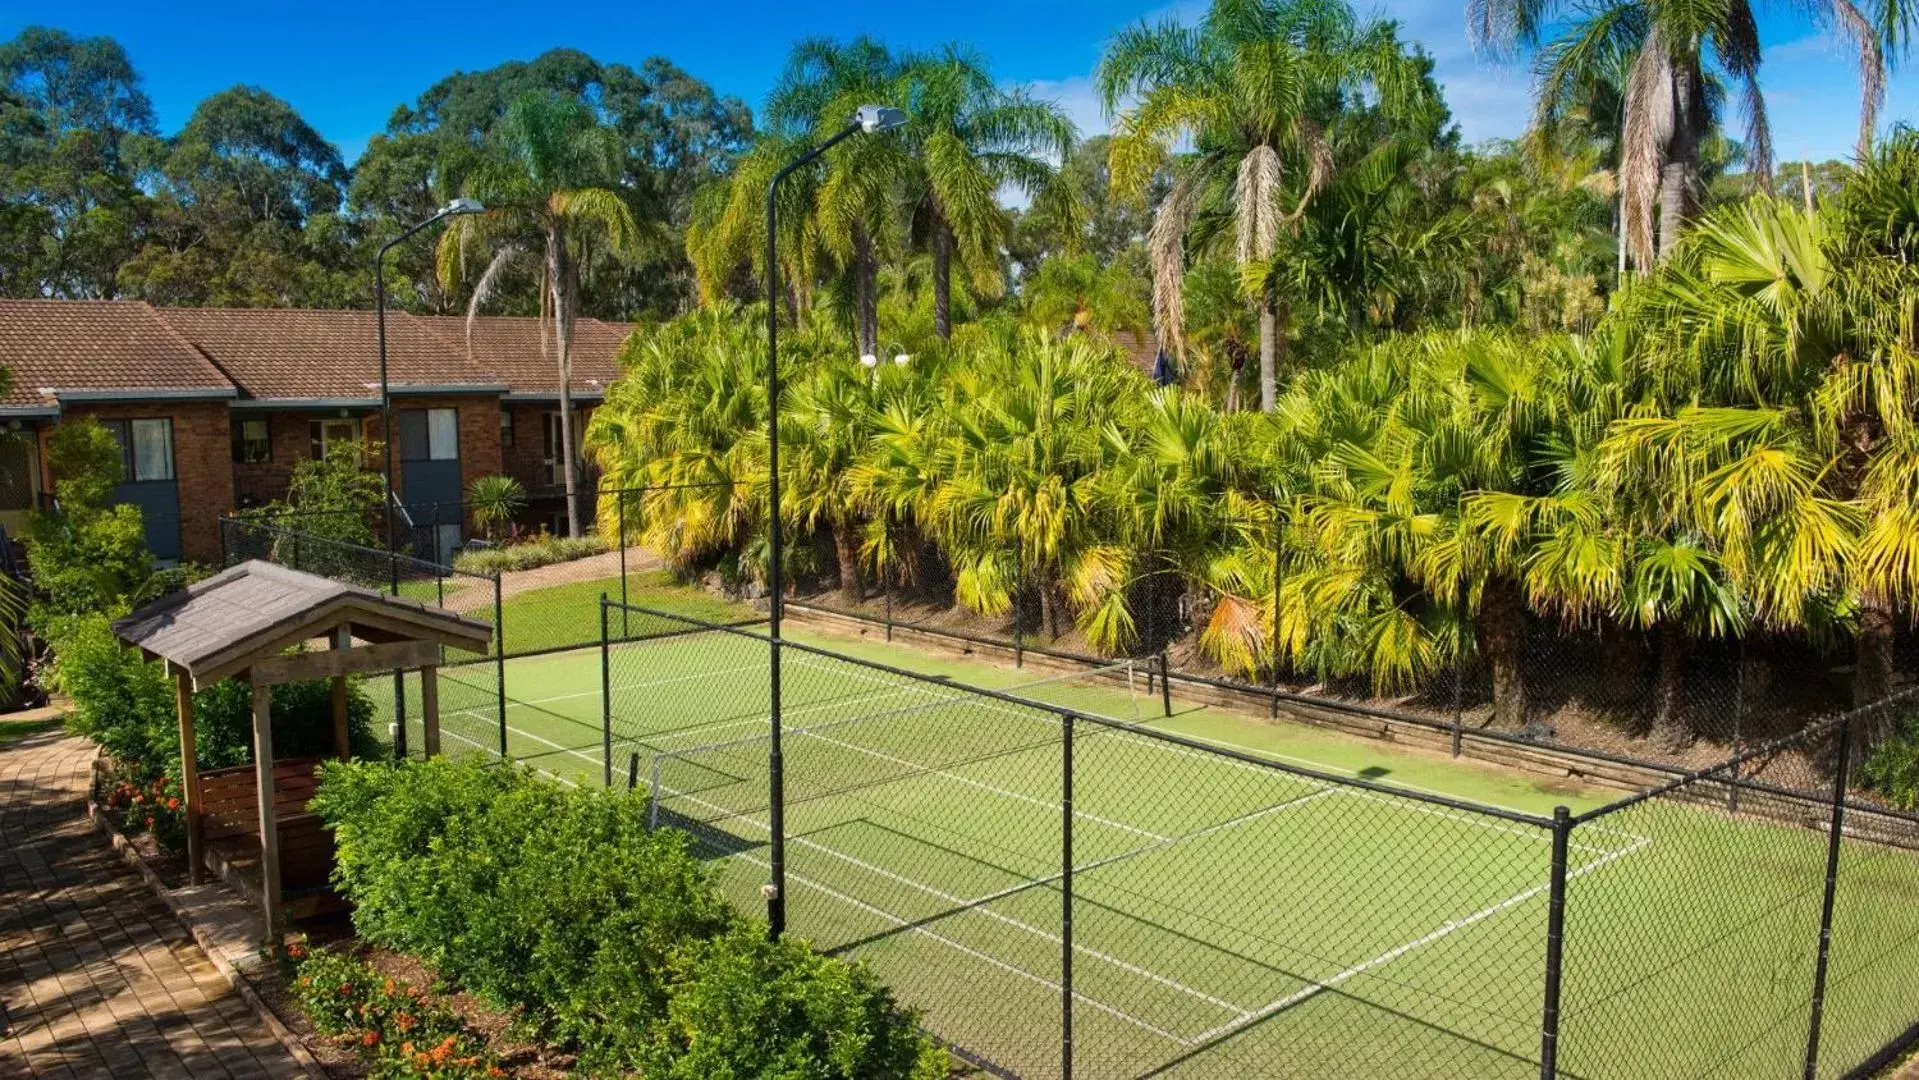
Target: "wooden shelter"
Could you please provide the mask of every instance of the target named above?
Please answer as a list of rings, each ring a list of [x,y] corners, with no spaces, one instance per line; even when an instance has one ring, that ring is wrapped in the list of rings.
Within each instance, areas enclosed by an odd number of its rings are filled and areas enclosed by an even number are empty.
[[[262,899],[269,942],[277,943],[284,928],[282,832],[292,833],[298,858],[292,876],[297,884],[309,883],[317,867],[322,884],[331,860],[330,839],[305,807],[313,791],[315,759],[275,763],[268,691],[274,684],[331,678],[334,751],[343,759],[349,755],[347,676],[362,673],[419,670],[425,753],[439,752],[437,673],[443,647],[485,653],[493,637],[490,624],[428,605],[256,560],[245,562],[117,620],[112,627],[123,642],[166,664],[174,680],[182,756],[190,872],[197,882],[206,864],[206,837],[257,842]],[[252,683],[254,765],[200,776],[196,759],[193,692],[232,676]],[[292,651],[318,638],[327,648]]]

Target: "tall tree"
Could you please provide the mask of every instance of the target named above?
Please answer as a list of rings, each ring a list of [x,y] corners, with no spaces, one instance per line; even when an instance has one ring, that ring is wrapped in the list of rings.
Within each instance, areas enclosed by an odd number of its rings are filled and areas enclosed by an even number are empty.
[[[914,229],[932,253],[935,330],[942,339],[951,338],[951,262],[957,254],[976,294],[997,295],[1002,289],[1001,249],[1010,234],[1010,217],[999,202],[1000,192],[1013,188],[1032,200],[1045,195],[1056,204],[1071,194],[1047,192],[1055,177],[1052,162],[1067,158],[1077,134],[1059,104],[1035,100],[1021,91],[1003,89],[992,80],[983,58],[971,50],[951,45],[936,53],[910,56],[903,61],[903,105],[909,115],[904,139],[914,166],[908,182]]]
[[[46,136],[50,141],[76,129],[95,132],[116,152],[123,137],[156,133],[153,108],[124,49],[110,37],[75,38],[60,30],[31,25],[10,41],[0,45],[0,84],[22,97],[26,105],[46,120]]]
[[[542,315],[552,319],[557,365],[562,460],[569,535],[580,536],[579,482],[570,380],[573,329],[579,312],[582,269],[597,251],[626,255],[640,248],[640,226],[618,187],[618,136],[577,100],[548,93],[530,92],[513,102],[491,141],[493,153],[477,165],[468,179],[467,191],[487,205],[485,214],[460,218],[444,235],[439,249],[442,280],[457,281],[469,244],[491,249],[491,259],[472,287],[469,318],[486,302],[505,267],[530,260],[537,268]]]
[[[1154,265],[1154,316],[1160,339],[1184,355],[1182,282],[1188,228],[1196,213],[1206,208],[1231,219],[1234,260],[1243,265],[1266,264],[1275,255],[1281,231],[1292,227],[1334,167],[1328,129],[1346,111],[1370,102],[1385,114],[1432,117],[1441,106],[1421,59],[1400,46],[1393,22],[1359,19],[1343,0],[1215,0],[1196,28],[1171,20],[1124,30],[1108,47],[1096,76],[1107,110],[1120,113],[1110,155],[1115,189],[1137,195],[1169,155],[1189,144],[1192,152],[1180,163],[1172,189],[1159,205],[1149,241]],[[1254,286],[1251,298],[1259,319],[1261,408],[1269,412],[1277,404],[1282,312],[1273,288]]]

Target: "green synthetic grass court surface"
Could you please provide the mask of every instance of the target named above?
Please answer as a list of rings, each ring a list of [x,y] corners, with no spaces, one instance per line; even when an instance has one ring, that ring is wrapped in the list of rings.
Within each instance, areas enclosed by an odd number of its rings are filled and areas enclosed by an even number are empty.
[[[1075,1076],[1537,1077],[1550,837],[1531,825],[1353,789],[1082,723],[1075,755]],[[937,1034],[1024,1076],[1058,1075],[1060,997],[1060,751],[1057,725],[1046,714],[789,650],[786,655],[789,927],[820,946],[869,961]],[[1804,1059],[1826,846],[1821,833],[1662,799],[1581,826],[1572,836],[1560,1066],[1567,1077],[1797,1077]],[[638,752],[643,785],[660,757],[662,823],[688,827],[715,862],[719,882],[745,911],[764,910],[766,651],[763,642],[711,632],[613,648],[615,783]],[[1585,811],[1612,795],[1179,700],[1168,719],[1141,675],[1111,674],[1085,685],[1055,681],[1029,690],[1037,699],[1244,748],[1285,762],[1544,815],[1557,803]],[[1850,841],[1842,873],[1820,1076],[1840,1077],[1919,1016],[1919,856]],[[510,755],[573,783],[599,784],[603,769],[598,648],[508,661]],[[917,652],[903,645],[796,632],[794,639],[979,686],[1013,688],[1049,674]],[[491,668],[449,669],[442,678],[443,737],[448,750],[496,748]]]

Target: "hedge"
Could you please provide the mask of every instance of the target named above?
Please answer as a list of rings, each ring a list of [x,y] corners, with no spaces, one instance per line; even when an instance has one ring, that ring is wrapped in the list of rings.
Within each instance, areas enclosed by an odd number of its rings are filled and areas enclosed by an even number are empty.
[[[503,1008],[518,1008],[553,1044],[577,1051],[587,1072],[643,1071],[647,1076],[775,1076],[797,1080],[915,1080],[945,1075],[946,1057],[868,971],[787,943],[756,947],[766,928],[739,916],[716,891],[680,832],[646,828],[644,792],[569,789],[509,765],[439,759],[425,762],[328,763],[313,807],[336,833],[336,884],[355,905],[355,929],[366,942],[418,955],[442,977]]]

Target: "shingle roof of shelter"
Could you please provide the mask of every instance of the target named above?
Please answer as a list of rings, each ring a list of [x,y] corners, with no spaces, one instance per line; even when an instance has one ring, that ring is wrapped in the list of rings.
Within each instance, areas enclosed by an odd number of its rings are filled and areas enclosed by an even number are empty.
[[[368,640],[427,640],[485,651],[493,633],[490,624],[410,599],[385,596],[373,590],[252,559],[152,603],[113,623],[112,628],[122,641],[186,670],[197,681],[232,674],[238,665],[264,651],[270,655],[302,640],[306,629],[318,623],[337,623],[344,614],[354,622],[354,635]]]

